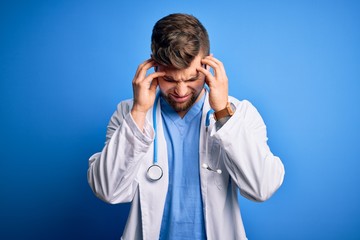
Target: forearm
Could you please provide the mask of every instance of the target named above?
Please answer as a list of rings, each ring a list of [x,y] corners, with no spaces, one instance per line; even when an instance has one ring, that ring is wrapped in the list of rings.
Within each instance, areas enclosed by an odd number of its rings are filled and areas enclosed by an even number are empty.
[[[230,171],[228,171],[240,189],[241,194],[250,199],[257,201],[264,201],[271,197],[282,184],[284,176],[284,167],[280,159],[272,154],[272,153],[265,143],[261,143],[256,137],[250,133],[243,133],[243,136],[236,142],[230,143],[225,140],[223,144],[227,146],[223,148],[225,151],[224,163]]]
[[[279,187],[282,183],[284,175],[284,168],[282,163],[278,157],[274,156],[267,145],[266,128],[260,116],[254,107],[249,103],[245,103],[238,106],[237,111],[227,122],[222,128],[217,131],[214,135],[221,143],[224,163],[229,173],[234,181],[238,186],[244,196],[256,201],[263,201],[269,198]]]
[[[135,180],[137,173],[141,163],[141,160],[148,150],[153,140],[153,136],[151,128],[147,124],[145,127],[144,132],[140,131],[136,126],[130,114],[125,117],[125,118],[122,124],[114,133],[103,149],[101,153],[95,154],[90,160],[88,172],[88,181],[95,194],[104,201],[112,203],[127,202],[131,200],[136,188],[137,184]]]

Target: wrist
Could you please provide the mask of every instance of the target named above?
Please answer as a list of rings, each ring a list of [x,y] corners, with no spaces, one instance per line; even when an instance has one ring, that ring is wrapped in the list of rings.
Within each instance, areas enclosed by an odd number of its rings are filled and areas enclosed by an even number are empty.
[[[138,114],[146,114],[148,110],[147,108],[141,105],[136,103],[135,101],[131,109],[131,113]]]
[[[218,112],[226,108],[228,102],[227,101],[221,104],[217,104],[216,108],[215,105],[213,108],[214,112]]]
[[[227,102],[225,107],[224,108],[214,112],[214,117],[217,122],[219,120],[226,117],[230,118],[234,113],[235,109],[231,103],[229,102]]]
[[[143,130],[143,125],[144,127],[147,112],[137,110],[133,107],[130,112],[132,119],[133,119],[140,130]]]

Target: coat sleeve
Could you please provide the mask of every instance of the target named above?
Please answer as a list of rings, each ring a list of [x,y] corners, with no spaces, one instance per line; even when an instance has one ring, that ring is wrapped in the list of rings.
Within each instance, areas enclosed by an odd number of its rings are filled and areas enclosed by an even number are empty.
[[[267,143],[267,138],[266,127],[260,115],[254,106],[248,101],[244,101],[232,100],[236,108],[234,115],[217,131],[213,129],[212,136],[219,141],[222,148],[224,164],[233,180],[239,188],[242,195],[249,199],[256,201],[264,201],[271,197],[276,190],[280,187],[283,181],[285,172],[284,167],[280,159],[272,154]]]
[[[136,191],[138,184],[136,177],[143,158],[149,149],[154,139],[154,130],[148,121],[145,122],[144,131],[141,131],[136,125],[130,113],[130,109],[129,102],[123,102],[118,105],[117,111],[112,116],[107,127],[106,142],[102,151],[91,156],[89,160],[89,166],[87,174],[88,182],[93,192],[101,199],[106,202],[114,204],[114,203],[131,202]]]

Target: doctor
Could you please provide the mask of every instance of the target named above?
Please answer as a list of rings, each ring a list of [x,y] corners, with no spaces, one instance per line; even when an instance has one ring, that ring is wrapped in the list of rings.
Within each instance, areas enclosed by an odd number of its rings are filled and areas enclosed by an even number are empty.
[[[101,199],[113,204],[131,201],[132,205],[122,239],[247,239],[241,218],[237,190],[246,198],[255,201],[265,201],[281,186],[284,176],[284,167],[279,158],[273,155],[267,144],[266,126],[256,109],[247,101],[240,101],[228,95],[228,81],[223,64],[209,52],[209,39],[206,29],[195,17],[185,14],[171,14],[159,20],[153,28],[151,43],[152,57],[139,65],[133,80],[133,99],[121,102],[110,120],[107,130],[106,143],[102,151],[93,155],[89,160],[88,181],[94,193]],[[152,74],[146,74],[150,68],[156,69]]]

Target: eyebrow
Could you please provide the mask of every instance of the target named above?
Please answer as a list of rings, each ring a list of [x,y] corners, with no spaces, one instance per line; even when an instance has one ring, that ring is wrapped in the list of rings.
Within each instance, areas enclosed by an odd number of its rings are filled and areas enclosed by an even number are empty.
[[[185,81],[191,81],[196,80],[199,76],[199,72],[197,72],[196,76],[194,76],[186,80],[183,81],[187,82]],[[170,76],[164,76],[163,78],[173,81],[180,82],[176,80]]]

